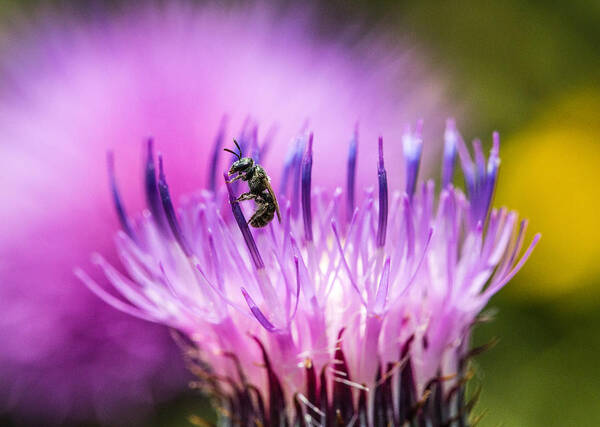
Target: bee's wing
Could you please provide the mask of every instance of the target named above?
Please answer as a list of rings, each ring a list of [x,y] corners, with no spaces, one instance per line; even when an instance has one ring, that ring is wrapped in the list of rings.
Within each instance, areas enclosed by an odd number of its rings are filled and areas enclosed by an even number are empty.
[[[280,211],[277,199],[274,191],[271,186],[269,178],[265,178],[265,185],[267,189],[273,200],[275,207],[278,220],[281,224],[281,218]]]

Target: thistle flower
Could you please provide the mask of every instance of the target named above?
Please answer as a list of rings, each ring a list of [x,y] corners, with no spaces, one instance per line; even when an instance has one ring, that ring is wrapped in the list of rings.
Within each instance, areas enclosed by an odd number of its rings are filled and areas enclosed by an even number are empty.
[[[93,249],[102,252],[110,262],[117,262],[111,237],[116,225],[106,191],[105,169],[99,160],[110,147],[118,150],[120,188],[130,208],[137,209],[143,204],[137,193],[138,175],[123,173],[123,165],[138,158],[137,141],[146,134],[155,136],[172,165],[168,178],[177,193],[190,192],[199,185],[214,188],[221,180],[210,182],[205,167],[223,110],[227,112],[230,125],[221,127],[225,139],[238,131],[249,111],[264,127],[258,129],[251,120],[239,134],[257,134],[261,144],[271,140],[270,159],[285,155],[277,144],[294,136],[307,118],[330,143],[318,147],[320,155],[329,159],[329,167],[315,171],[322,186],[343,168],[343,136],[348,124],[344,117],[361,120],[361,134],[374,136],[379,129],[391,129],[396,120],[413,120],[417,111],[434,124],[446,107],[440,82],[424,69],[422,57],[379,30],[366,34],[351,34],[341,25],[338,38],[317,38],[312,10],[282,10],[261,2],[255,5],[223,5],[173,1],[113,5],[109,12],[96,3],[93,8],[37,10],[34,17],[5,16],[0,37],[0,166],[6,185],[0,197],[0,409],[31,424],[48,424],[68,418],[97,418],[131,424],[135,422],[122,414],[142,413],[141,407],[186,386],[177,362],[180,358],[167,333],[114,311],[90,294],[72,274],[73,265],[84,265]],[[370,174],[366,163],[377,154],[365,151],[355,174],[360,185]],[[276,179],[280,168],[269,170]]]
[[[121,273],[98,253],[93,258],[120,297],[101,287],[80,268],[75,273],[98,296],[116,308],[134,316],[174,328],[191,344],[192,369],[200,378],[199,385],[212,394],[221,410],[222,425],[397,425],[417,421],[425,425],[464,425],[468,410],[464,401],[465,367],[470,354],[469,331],[489,299],[509,281],[524,264],[539,239],[538,234],[521,255],[527,221],[518,224],[516,212],[491,207],[499,165],[499,136],[495,132],[490,154],[486,160],[480,142],[475,141],[473,159],[451,120],[447,121],[441,189],[437,198],[434,181],[416,182],[423,147],[422,124],[403,130],[402,143],[406,174],[405,187],[389,191],[383,141],[379,137],[377,165],[373,165],[373,182],[377,176],[377,191],[368,188],[360,199],[354,200],[356,139],[350,144],[346,190],[324,191],[312,181],[313,146],[319,143],[313,134],[301,134],[293,145],[277,194],[283,209],[282,222],[273,221],[266,228],[250,229],[247,222],[251,207],[236,201],[241,189],[227,181],[214,192],[205,190],[186,198],[176,212],[166,179],[167,167],[159,154],[157,176],[152,140],[147,144],[144,188],[149,209],[133,222],[127,215],[110,167],[113,195],[122,228],[114,240],[126,274]],[[456,153],[460,159],[465,181],[466,194],[452,185]],[[253,151],[247,142],[243,150]]]

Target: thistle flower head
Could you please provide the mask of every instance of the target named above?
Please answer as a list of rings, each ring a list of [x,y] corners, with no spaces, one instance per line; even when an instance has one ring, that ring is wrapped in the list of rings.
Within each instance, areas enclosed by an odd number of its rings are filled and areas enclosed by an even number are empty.
[[[407,181],[402,189],[388,188],[383,139],[379,137],[377,163],[371,166],[378,191],[367,189],[356,198],[354,172],[357,160],[357,134],[350,143],[346,187],[328,193],[312,180],[313,163],[319,164],[312,150],[319,142],[315,135],[303,133],[293,142],[280,182],[274,184],[283,218],[259,229],[250,228],[246,219],[253,213],[251,203],[236,200],[245,189],[227,180],[214,191],[203,190],[186,198],[176,211],[167,185],[167,165],[159,155],[157,168],[151,140],[146,147],[145,188],[148,210],[132,224],[123,207],[110,165],[112,191],[123,230],[114,238],[126,275],[96,254],[94,258],[120,297],[99,286],[82,269],[76,272],[86,285],[109,304],[132,315],[177,329],[192,343],[193,369],[200,376],[202,386],[216,397],[231,422],[277,425],[292,423],[328,425],[334,422],[385,425],[418,419],[435,426],[464,419],[463,395],[465,364],[469,356],[469,331],[488,300],[510,280],[527,259],[540,236],[522,251],[526,222],[518,223],[516,212],[491,207],[499,165],[497,133],[487,160],[478,141],[473,144],[473,158],[451,120],[445,132],[442,188],[436,192],[434,181],[417,182],[423,142],[421,122],[401,135]],[[456,153],[460,157],[467,193],[452,186]],[[251,151],[250,142],[242,143],[243,151]]]
[[[114,148],[119,189],[132,212],[143,204],[136,173],[128,173],[126,165],[139,158],[138,139],[152,134],[160,144],[173,199],[200,186],[210,190],[222,187],[222,178],[205,165],[224,160],[222,150],[233,123],[240,139],[248,141],[258,134],[258,144],[250,143],[244,152],[263,164],[266,156],[278,164],[286,152],[278,143],[293,137],[306,119],[329,144],[317,147],[332,166],[315,170],[315,181],[323,186],[344,167],[344,156],[336,155],[345,148],[346,117],[360,119],[362,135],[373,135],[400,119],[411,120],[417,112],[434,123],[448,104],[440,79],[425,69],[422,56],[413,48],[382,32],[380,25],[366,33],[352,31],[339,19],[325,36],[311,6],[277,6],[264,2],[203,2],[175,0],[139,2],[97,2],[93,4],[27,9],[25,16],[7,15],[0,32],[0,168],[7,184],[0,194],[0,410],[27,419],[28,424],[45,424],[83,418],[125,423],[123,413],[140,415],[140,409],[186,386],[182,367],[176,368],[180,357],[164,327],[152,327],[111,309],[88,292],[72,274],[73,265],[85,265],[93,249],[102,253],[110,263],[118,263],[111,236],[117,225],[107,196],[103,155]],[[280,178],[281,167],[266,168],[279,188],[292,188],[301,180],[297,172],[304,151],[292,150],[288,169]],[[158,191],[149,194],[147,203],[158,224],[156,239],[170,237],[169,220]],[[150,244],[135,220],[128,217],[122,228],[132,242]],[[365,150],[355,173],[358,186],[370,175],[369,165],[377,153]],[[211,151],[211,145],[223,111],[228,113],[220,128],[221,148]],[[198,243],[187,234],[186,224],[180,224],[191,248]],[[298,216],[300,203],[291,203],[294,219]],[[253,120],[243,120],[249,112],[260,122],[260,129]],[[246,285],[250,296],[260,302],[251,285]],[[172,201],[177,217],[180,205]],[[173,267],[163,259],[165,271]],[[231,221],[221,206],[223,219]],[[147,185],[158,185],[159,176]],[[270,254],[261,252],[266,264]]]

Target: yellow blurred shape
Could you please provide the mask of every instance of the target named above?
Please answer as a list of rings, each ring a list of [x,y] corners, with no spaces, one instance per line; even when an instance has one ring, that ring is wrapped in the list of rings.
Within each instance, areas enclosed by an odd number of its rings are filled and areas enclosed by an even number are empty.
[[[192,415],[188,417],[188,421],[194,426],[203,427],[212,427],[214,424],[211,423],[198,416],[194,415]]]
[[[527,128],[511,139],[503,142],[500,155],[502,159],[496,205],[504,205],[518,210],[523,218],[530,218],[530,234],[539,231],[544,235],[525,268],[518,275],[518,286],[508,286],[512,291],[554,297],[579,291],[600,278],[600,226],[599,222],[600,196],[600,91],[588,90],[565,98],[544,113]]]

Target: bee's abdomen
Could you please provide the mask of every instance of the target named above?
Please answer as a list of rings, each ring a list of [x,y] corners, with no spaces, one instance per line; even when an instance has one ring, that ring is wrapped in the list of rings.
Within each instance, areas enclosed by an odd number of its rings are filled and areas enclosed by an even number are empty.
[[[252,227],[259,228],[265,227],[267,225],[273,220],[275,211],[275,206],[269,203],[259,204],[257,209],[248,222]]]

